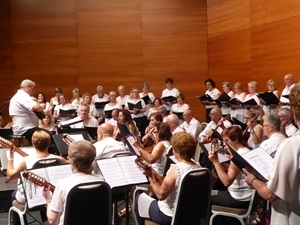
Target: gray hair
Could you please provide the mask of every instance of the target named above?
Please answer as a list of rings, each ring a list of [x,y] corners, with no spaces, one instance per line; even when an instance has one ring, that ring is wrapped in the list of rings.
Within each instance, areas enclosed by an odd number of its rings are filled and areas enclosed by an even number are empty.
[[[274,113],[268,113],[263,116],[263,121],[264,119],[265,123],[273,127],[276,132],[279,132],[280,130],[281,123],[278,115]]]
[[[26,79],[22,81],[20,85],[20,88],[22,88],[34,86],[36,85],[35,82],[32,81],[28,79]]]
[[[169,120],[171,122],[176,123],[174,124],[179,125],[179,119],[177,115],[175,114],[171,114],[167,116],[167,120]]]

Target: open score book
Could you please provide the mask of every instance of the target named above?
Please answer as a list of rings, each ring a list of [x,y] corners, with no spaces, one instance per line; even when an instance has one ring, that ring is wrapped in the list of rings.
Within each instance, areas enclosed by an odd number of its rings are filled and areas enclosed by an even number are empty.
[[[59,180],[65,177],[71,176],[72,172],[70,164],[64,164],[66,165],[61,165],[42,168],[28,170],[31,172],[43,178],[53,185],[55,186]],[[36,206],[39,206],[47,204],[46,203],[42,193],[43,187],[38,186],[27,180],[22,176],[23,172],[22,171],[20,175],[26,198],[28,206],[28,208],[32,208]]]
[[[107,159],[103,159],[97,160],[97,163],[103,176],[105,180],[110,186],[111,188],[137,184],[148,183],[148,181],[146,177],[142,172],[137,166],[135,162],[136,156],[134,155],[132,156],[116,157]]]

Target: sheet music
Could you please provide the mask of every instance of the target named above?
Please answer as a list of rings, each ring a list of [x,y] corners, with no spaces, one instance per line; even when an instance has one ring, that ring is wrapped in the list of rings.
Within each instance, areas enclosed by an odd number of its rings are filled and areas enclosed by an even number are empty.
[[[256,148],[258,149],[254,149],[244,154],[242,154],[242,157],[260,173],[264,178],[268,180],[268,175],[270,170],[273,163],[273,158],[261,148]]]
[[[217,153],[218,155],[218,159],[219,163],[223,163],[224,162],[229,161],[229,159],[226,155],[221,153]],[[211,147],[211,143],[210,142],[205,144],[204,145],[204,146],[207,152],[209,153]]]
[[[126,157],[120,157],[119,156],[118,161],[120,165],[123,170],[124,175],[127,180],[129,184],[134,184],[145,183],[147,182],[147,178],[137,166],[135,162],[136,156],[130,156]]]
[[[27,202],[29,208],[32,208],[36,206],[45,205],[46,203],[46,202],[42,194],[43,187],[40,187],[34,184],[28,180],[24,179],[22,175],[24,173],[21,173],[21,177],[23,186],[24,189]],[[44,167],[40,169],[36,169],[35,168],[34,173],[47,180],[48,180],[47,173]]]
[[[117,158],[112,158],[110,159],[105,159],[97,160],[97,163],[105,180],[110,186],[111,188],[121,186],[129,184],[123,174],[123,172],[117,160]]]
[[[57,182],[61,179],[72,175],[72,172],[70,164],[66,164],[66,165],[53,166],[45,168],[48,176],[48,181],[55,186],[56,186]]]
[[[147,181],[146,177],[136,165],[134,161],[136,158],[136,156],[124,156],[126,157],[121,157],[106,159],[97,160],[97,163],[105,180],[111,187],[111,188],[116,187],[132,184],[146,183]]]

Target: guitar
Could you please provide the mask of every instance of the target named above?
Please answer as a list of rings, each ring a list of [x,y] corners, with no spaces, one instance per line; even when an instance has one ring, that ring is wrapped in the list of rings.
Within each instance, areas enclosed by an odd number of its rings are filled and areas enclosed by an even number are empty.
[[[22,175],[25,179],[33,183],[38,186],[43,187],[49,188],[51,192],[54,192],[55,188],[55,186],[50,183],[45,179],[29,171],[24,171]]]
[[[135,164],[136,162],[137,166],[143,169],[147,169],[151,168],[151,164],[145,160],[145,159],[140,156],[141,157],[137,157],[135,160]]]
[[[24,157],[29,155],[23,151],[19,148],[15,146],[12,142],[2,137],[0,137],[0,146],[1,144],[4,148],[8,148],[10,149],[14,148],[15,151],[19,154]]]
[[[46,117],[46,113],[43,111],[33,111],[37,117],[41,120],[45,118]],[[32,96],[31,95],[32,100],[40,104],[40,103],[37,98],[36,98]]]

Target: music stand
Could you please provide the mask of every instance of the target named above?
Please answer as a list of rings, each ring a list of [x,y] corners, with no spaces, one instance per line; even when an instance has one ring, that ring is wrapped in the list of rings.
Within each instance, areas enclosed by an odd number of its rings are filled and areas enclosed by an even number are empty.
[[[13,132],[11,128],[1,128],[0,131],[0,136],[6,139],[10,140],[11,139],[11,135],[13,135]]]
[[[127,125],[119,123],[117,123],[117,125],[119,129],[122,136],[123,137],[130,136],[131,134],[127,126]]]

